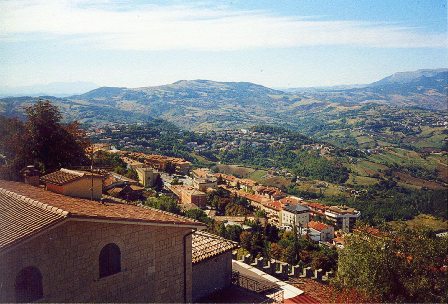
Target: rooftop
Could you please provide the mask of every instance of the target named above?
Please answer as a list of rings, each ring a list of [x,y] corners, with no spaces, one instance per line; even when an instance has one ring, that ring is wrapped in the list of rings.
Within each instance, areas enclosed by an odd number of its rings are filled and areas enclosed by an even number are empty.
[[[346,206],[332,206],[327,209],[327,211],[328,211],[340,214],[355,214],[359,212],[353,208]]]
[[[273,209],[277,211],[281,211],[283,208],[283,206],[281,202],[277,201],[270,201],[263,204],[263,205],[268,208]]]
[[[168,161],[174,164],[178,164],[178,165],[182,164],[189,165],[192,163],[182,158],[171,157],[162,155],[154,154],[147,154],[140,152],[128,152],[127,155],[132,158],[135,158],[147,160],[147,161],[168,162]]]
[[[295,213],[308,212],[311,210],[307,207],[299,204],[290,205],[292,204],[286,204],[283,209],[290,212]]]
[[[0,205],[1,209],[0,226],[0,250],[12,245],[27,237],[29,235],[37,233],[53,225],[62,221],[67,217],[68,213],[62,210],[7,190],[0,188]]]
[[[286,205],[284,204],[297,204],[301,201],[300,199],[296,197],[289,196],[287,197],[282,198],[279,200],[282,204]]]
[[[237,247],[237,243],[209,233],[202,231],[198,231],[193,234],[192,239],[192,263],[194,264],[207,259],[228,251],[233,249]]]
[[[208,177],[209,174],[210,176],[210,170],[207,168],[197,168],[192,171],[194,175],[195,175],[200,178],[204,178]]]
[[[108,202],[101,203],[97,201],[70,197],[48,191],[22,183],[0,180],[0,206],[2,214],[0,218],[0,250],[18,241],[67,218],[116,221],[119,222],[149,223],[169,225],[184,227],[199,227],[204,226],[204,224],[188,218],[151,208],[145,208],[129,204],[114,203]]]
[[[316,221],[311,221],[308,223],[308,227],[318,231],[321,231],[326,229],[330,227],[330,226],[324,223]]]
[[[43,176],[40,179],[44,182],[45,182],[58,185],[63,185],[74,181],[84,177],[92,177],[92,175],[97,178],[102,178],[102,176],[98,174],[83,171],[71,170],[63,168],[59,170]]]

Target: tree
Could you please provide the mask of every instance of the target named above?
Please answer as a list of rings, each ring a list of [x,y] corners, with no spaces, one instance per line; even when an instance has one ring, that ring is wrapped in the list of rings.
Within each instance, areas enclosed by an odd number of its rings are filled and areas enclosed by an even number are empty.
[[[177,214],[181,214],[181,211],[175,199],[165,195],[162,195],[158,197],[149,197],[144,204],[150,207],[152,207],[161,210],[166,211]]]
[[[26,108],[27,121],[25,124],[25,133],[23,137],[24,151],[25,155],[18,156],[23,157],[27,163],[33,163],[38,166],[41,170],[47,172],[56,170],[62,167],[69,167],[89,164],[89,162],[85,154],[85,149],[88,143],[84,133],[76,122],[68,125],[61,124],[62,116],[58,108],[52,104],[47,100],[40,100],[34,105]]]
[[[238,242],[240,241],[240,236],[243,231],[243,229],[238,225],[228,225],[226,228],[226,238],[227,238],[233,241]]]
[[[185,216],[202,222],[208,224],[210,224],[212,221],[206,214],[204,211],[198,208],[194,208],[196,209],[191,209],[186,211],[185,214]]]
[[[379,299],[388,302],[448,302],[448,293],[446,287],[448,283],[446,272],[448,261],[448,239],[436,237],[428,233],[421,231],[402,230],[394,233],[384,233],[380,236],[373,236],[364,229],[360,229],[347,238],[344,250],[339,254],[338,273],[335,283],[338,287],[344,289],[354,289],[370,297]]]
[[[0,152],[4,157],[4,162],[3,160],[5,170],[1,171],[2,175],[0,177],[6,179],[19,180],[19,172],[26,164],[23,141],[23,135],[25,132],[25,127],[22,121],[15,118],[8,118],[0,115]]]
[[[26,120],[24,123],[16,119],[10,119],[2,117],[0,120],[0,152],[6,156],[6,162],[9,173],[9,177],[13,179],[19,179],[20,175],[18,171],[27,165],[33,164],[43,172],[48,172],[56,170],[62,167],[71,167],[75,166],[86,165],[90,163],[85,153],[88,143],[86,135],[77,122],[66,124],[61,123],[62,116],[58,108],[48,101],[40,100],[35,104],[26,109]]]
[[[265,211],[260,209],[259,209],[255,211],[255,216],[259,218],[267,218],[267,215]]]
[[[245,249],[250,252],[251,252],[252,238],[252,233],[248,231],[243,231],[240,235],[240,245]]]
[[[271,243],[270,248],[270,256],[273,258],[277,260],[280,260],[282,258],[283,254],[283,248],[279,245],[276,243]]]

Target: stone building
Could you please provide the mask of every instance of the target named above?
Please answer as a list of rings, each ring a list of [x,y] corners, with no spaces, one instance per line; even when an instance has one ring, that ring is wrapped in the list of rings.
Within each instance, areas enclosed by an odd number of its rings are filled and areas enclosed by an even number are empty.
[[[192,296],[193,302],[201,299],[230,286],[231,282],[232,268],[232,256],[231,251],[238,246],[236,243],[215,235],[201,231],[199,231],[193,234],[192,247],[192,261],[193,265],[192,276],[192,286],[193,291]]]
[[[154,187],[156,184],[158,178],[160,178],[160,173],[154,169],[147,167],[139,167],[135,169],[137,173],[140,184],[144,186],[145,187]]]
[[[207,196],[204,192],[197,190],[192,187],[183,185],[171,185],[167,187],[178,197],[181,204],[186,206],[190,206],[194,205],[197,208],[205,208],[207,201]]]
[[[68,197],[25,184],[0,180],[0,302],[192,302],[192,232],[205,226],[201,223],[154,209],[125,204],[92,201],[78,198]]]
[[[59,170],[43,176],[39,179],[46,185],[47,190],[68,196],[86,198],[100,199],[102,195],[103,185],[103,176],[95,173],[65,169],[63,168]]]
[[[216,178],[212,177],[210,178],[194,178],[193,181],[193,187],[199,190],[200,191],[205,192],[209,189],[216,189],[217,187],[217,182]]]

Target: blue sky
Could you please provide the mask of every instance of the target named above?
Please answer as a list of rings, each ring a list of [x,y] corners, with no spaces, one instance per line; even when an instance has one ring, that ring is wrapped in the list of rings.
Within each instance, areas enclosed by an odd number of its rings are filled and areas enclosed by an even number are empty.
[[[429,68],[448,67],[447,36],[447,0],[398,1],[363,0],[351,1],[326,0],[262,1],[166,1],[162,2],[134,1],[41,0],[37,1],[0,1],[0,86],[19,86],[57,82],[90,81],[102,86],[121,86],[134,87],[166,84],[182,79],[209,79],[223,81],[249,81],[273,87],[321,86],[372,82],[395,72]]]

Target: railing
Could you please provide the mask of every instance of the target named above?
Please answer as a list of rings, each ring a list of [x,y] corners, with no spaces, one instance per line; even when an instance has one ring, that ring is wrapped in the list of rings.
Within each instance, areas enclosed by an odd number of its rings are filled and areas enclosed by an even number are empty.
[[[258,294],[265,299],[259,303],[283,303],[284,297],[284,291],[275,284],[268,284],[261,282],[249,277],[243,275],[236,271],[232,271],[232,284],[243,288],[249,290]]]

